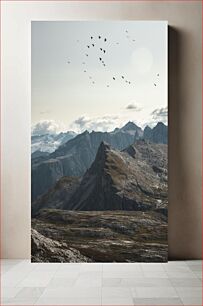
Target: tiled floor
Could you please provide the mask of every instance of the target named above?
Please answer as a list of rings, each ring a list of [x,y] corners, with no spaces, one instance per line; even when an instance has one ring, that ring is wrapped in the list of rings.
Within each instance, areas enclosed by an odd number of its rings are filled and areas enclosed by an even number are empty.
[[[188,261],[170,262],[166,264],[160,263],[112,264],[60,264],[56,263],[51,264],[47,263],[42,264],[34,263],[24,260],[1,260],[1,272],[2,298],[1,305],[107,305],[193,305],[202,305],[202,261]]]

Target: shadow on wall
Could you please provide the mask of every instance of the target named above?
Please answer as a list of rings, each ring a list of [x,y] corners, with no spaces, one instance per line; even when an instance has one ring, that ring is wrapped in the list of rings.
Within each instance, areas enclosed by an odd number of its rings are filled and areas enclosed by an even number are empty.
[[[183,58],[184,46],[182,42],[182,33],[175,28],[169,26],[168,31],[168,70],[169,79],[168,82],[168,95],[169,117],[169,154],[168,158],[169,164],[169,194],[168,231],[169,253],[169,259],[183,259],[183,253],[185,258],[195,258],[195,254],[197,254],[196,259],[201,253],[201,224],[199,224],[201,207],[197,207],[199,200],[197,191],[197,196],[195,196],[196,191],[195,188],[195,180],[191,183],[191,176],[189,167],[187,167],[188,155],[191,153],[184,150],[187,148],[189,135],[184,132],[184,121],[183,110],[186,106],[181,91],[183,91],[185,84],[182,84],[183,70],[184,63],[182,59]]]

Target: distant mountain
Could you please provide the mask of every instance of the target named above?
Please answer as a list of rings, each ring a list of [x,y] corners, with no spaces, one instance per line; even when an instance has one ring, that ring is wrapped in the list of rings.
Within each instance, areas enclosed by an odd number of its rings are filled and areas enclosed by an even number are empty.
[[[167,201],[167,145],[151,144],[143,140],[139,140],[133,145],[121,152],[112,148],[106,143],[102,142],[99,147],[95,160],[84,176],[80,184],[68,201],[64,204],[64,209],[71,210],[91,210],[95,211],[108,210],[139,210],[143,211],[150,210],[160,210],[166,213]]]
[[[47,157],[45,158],[32,161],[32,200],[35,200],[38,196],[43,194],[51,187],[52,187],[59,178],[65,176],[82,176],[90,166],[94,160],[99,146],[102,141],[106,141],[114,148],[121,150],[133,143],[142,133],[141,128],[129,121],[123,128],[114,130],[113,132],[90,132],[86,131],[83,133],[78,135],[62,145]]]
[[[39,135],[35,135],[31,136],[31,149],[32,153],[36,151],[46,152],[50,153],[54,151],[61,145],[71,139],[75,137],[77,134],[71,131],[67,131],[69,132],[62,132],[58,134],[51,134]]]
[[[134,136],[134,140],[142,138],[143,134],[143,132],[141,128],[134,123],[130,121],[119,130],[129,134]]]
[[[153,128],[152,129],[148,126],[145,127],[144,131],[143,138],[150,141],[154,143],[160,143],[167,144],[168,142],[168,127],[164,124],[162,122],[158,122],[156,126]]]

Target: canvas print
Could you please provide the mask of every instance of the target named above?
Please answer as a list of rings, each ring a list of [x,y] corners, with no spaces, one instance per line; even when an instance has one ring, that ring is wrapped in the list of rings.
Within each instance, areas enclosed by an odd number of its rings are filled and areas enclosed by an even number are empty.
[[[167,230],[168,192],[168,156],[167,65],[167,21],[33,21],[32,26],[31,64],[32,75],[31,185],[31,257],[34,262],[166,262],[168,253]]]

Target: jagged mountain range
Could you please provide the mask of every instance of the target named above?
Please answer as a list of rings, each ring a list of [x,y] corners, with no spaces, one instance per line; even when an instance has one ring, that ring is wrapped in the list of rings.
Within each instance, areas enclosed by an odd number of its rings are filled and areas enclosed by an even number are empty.
[[[43,155],[38,154],[38,157],[32,158],[32,202],[45,193],[62,177],[67,176],[75,176],[79,177],[84,175],[88,168],[89,169],[95,158],[99,147],[102,141],[105,141],[115,149],[119,150],[123,150],[139,139],[145,138],[155,143],[166,143],[168,130],[166,126],[162,123],[158,123],[155,128],[149,131],[148,127],[143,131],[142,129],[132,122],[128,122],[125,126],[118,130],[118,128],[111,132],[91,132],[85,131],[84,133],[80,134],[61,145],[53,152],[47,155],[43,154]]]
[[[69,132],[62,132],[58,134],[50,134],[36,135],[32,135],[31,138],[31,150],[32,154],[37,151],[38,151],[38,155],[41,151],[42,153],[45,152],[50,153],[55,151],[59,146],[65,143],[76,136],[77,135],[76,133],[72,131],[67,131]]]
[[[152,210],[160,212],[167,215],[167,145],[161,144],[154,144],[144,140],[137,140],[135,143],[122,151],[114,149],[106,143],[102,142],[99,147],[94,161],[81,180],[74,178],[61,178],[48,192],[33,203],[32,208],[32,214],[35,215],[43,208],[56,208],[68,210],[97,211],[110,210],[128,210],[145,211]]]

